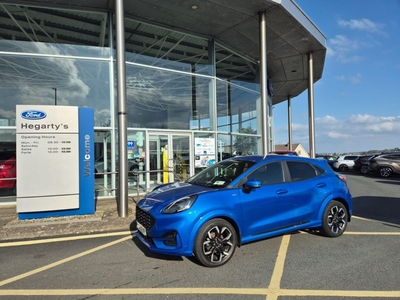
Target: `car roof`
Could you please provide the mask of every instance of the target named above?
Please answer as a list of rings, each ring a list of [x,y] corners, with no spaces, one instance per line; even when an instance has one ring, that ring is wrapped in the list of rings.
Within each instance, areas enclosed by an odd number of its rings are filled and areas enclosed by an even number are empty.
[[[235,160],[233,161],[249,161],[257,163],[263,161],[267,161],[284,160],[289,161],[287,160],[301,161],[316,164],[320,166],[326,164],[326,161],[324,160],[317,159],[298,156],[279,155],[275,154],[274,154],[264,156],[260,155],[237,156],[223,160],[223,162]]]

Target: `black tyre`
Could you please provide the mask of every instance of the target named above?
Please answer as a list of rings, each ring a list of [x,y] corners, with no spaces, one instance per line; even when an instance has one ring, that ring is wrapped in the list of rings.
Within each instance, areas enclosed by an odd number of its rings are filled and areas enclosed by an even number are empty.
[[[132,176],[136,177],[138,175],[137,172],[139,171],[139,167],[137,165],[133,165],[133,167],[132,165],[129,171],[129,175]]]
[[[344,204],[336,200],[330,202],[326,208],[323,216],[322,223],[321,231],[325,236],[330,237],[337,237],[343,234],[347,227],[348,216],[348,212]]]
[[[194,248],[194,254],[200,263],[207,267],[218,267],[223,265],[229,261],[233,255],[237,245],[237,234],[233,226],[226,220],[217,218],[209,221],[204,224],[199,231],[196,238]]]
[[[339,171],[344,172],[348,171],[348,166],[344,164],[343,164],[339,166]]]
[[[368,174],[369,172],[369,167],[365,165],[363,165],[360,170],[361,173],[364,174]]]
[[[392,173],[392,169],[389,167],[381,167],[379,170],[379,172],[380,176],[385,178],[390,177]]]

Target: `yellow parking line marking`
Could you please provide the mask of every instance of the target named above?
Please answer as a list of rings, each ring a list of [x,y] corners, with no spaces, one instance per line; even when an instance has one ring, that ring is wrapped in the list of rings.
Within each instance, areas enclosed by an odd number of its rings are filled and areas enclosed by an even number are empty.
[[[376,291],[354,290],[310,290],[288,289],[264,289],[242,288],[142,288],[120,289],[108,288],[110,289],[60,289],[46,290],[42,289],[34,290],[22,290],[20,289],[0,290],[0,296],[54,296],[77,295],[163,295],[167,294],[176,295],[180,295],[185,294],[190,295],[194,294],[203,295],[211,294],[234,295],[250,295],[281,296],[306,296],[345,297],[391,298],[396,298],[400,297],[400,291]]]
[[[281,244],[278,253],[273,272],[271,278],[270,284],[268,290],[272,293],[268,293],[267,300],[273,300],[278,298],[278,295],[276,293],[280,288],[280,284],[282,276],[283,276],[284,266],[288,249],[290,239],[290,235],[284,235],[282,238]]]
[[[24,278],[52,268],[73,260],[84,256],[103,249],[114,245],[132,238],[132,236],[130,235],[117,240],[105,244],[89,250],[80,253],[61,260],[42,267],[11,278],[1,281],[0,282],[0,286],[6,285],[7,284]]]
[[[78,240],[85,239],[90,239],[104,237],[121,236],[125,236],[130,234],[133,235],[136,231],[132,232],[130,231],[124,231],[120,232],[104,233],[99,234],[83,235],[57,238],[53,238],[36,240],[21,241],[15,242],[10,242],[0,243],[0,248],[5,247],[21,246],[30,245],[49,243],[68,241]]]
[[[341,290],[343,291],[337,290],[302,290],[294,289],[292,290],[289,289],[285,290],[280,290],[279,292],[280,296],[332,296],[348,298],[351,297],[363,297],[376,298],[380,297],[387,298],[396,298],[400,297],[400,291],[385,291],[351,290]]]
[[[281,244],[275,264],[269,287],[270,288],[279,288],[280,286],[280,282],[283,274],[284,266],[285,261],[289,243],[290,239],[290,235],[284,235],[282,238]]]
[[[392,235],[397,236],[395,235],[400,235],[400,232],[344,232],[344,235],[377,235],[388,236]]]

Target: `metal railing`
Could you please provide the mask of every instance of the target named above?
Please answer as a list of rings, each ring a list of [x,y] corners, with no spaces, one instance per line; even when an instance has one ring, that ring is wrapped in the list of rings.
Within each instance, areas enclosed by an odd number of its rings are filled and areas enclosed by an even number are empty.
[[[164,173],[172,173],[174,176],[174,182],[183,180],[182,179],[179,174],[172,170],[158,170],[140,171],[137,170],[133,171],[128,171],[128,196],[130,198],[136,203],[137,201],[133,196],[132,198],[132,193],[129,193],[129,190],[132,190],[132,186],[135,187],[136,199],[140,199],[140,196],[145,194],[151,190],[154,186],[147,188],[138,180],[141,174],[144,175],[148,173],[150,174],[159,173],[163,174]],[[104,186],[100,189],[95,188],[95,193],[107,192],[107,193],[111,194],[117,190],[117,188],[111,188]],[[96,177],[108,175],[114,175],[118,176],[119,172],[103,172],[101,173],[95,173]],[[162,182],[155,182],[155,186],[164,183]],[[129,184],[131,181],[135,183],[132,185]],[[146,182],[143,183],[146,184]]]

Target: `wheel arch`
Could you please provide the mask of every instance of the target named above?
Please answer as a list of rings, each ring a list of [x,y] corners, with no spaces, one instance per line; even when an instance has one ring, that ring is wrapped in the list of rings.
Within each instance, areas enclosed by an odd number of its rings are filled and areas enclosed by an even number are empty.
[[[344,198],[340,197],[334,197],[327,199],[321,207],[319,214],[319,219],[322,219],[323,216],[326,208],[332,201],[337,201],[341,203],[345,206],[348,213],[347,221],[350,222],[351,220],[351,216],[352,212],[351,212],[349,204]]]

